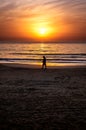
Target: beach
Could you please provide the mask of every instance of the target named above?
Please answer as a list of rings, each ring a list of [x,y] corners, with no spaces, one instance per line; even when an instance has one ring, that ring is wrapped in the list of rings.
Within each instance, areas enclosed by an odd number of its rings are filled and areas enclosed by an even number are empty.
[[[62,67],[52,68],[50,67],[45,70],[41,69],[42,68],[38,66],[34,68],[34,67],[23,65],[22,66],[13,64],[9,64],[1,63],[0,66],[0,129],[2,130],[4,129],[9,130],[7,129],[16,130],[68,130],[85,130],[86,128],[86,66],[80,67],[81,66],[71,67]]]

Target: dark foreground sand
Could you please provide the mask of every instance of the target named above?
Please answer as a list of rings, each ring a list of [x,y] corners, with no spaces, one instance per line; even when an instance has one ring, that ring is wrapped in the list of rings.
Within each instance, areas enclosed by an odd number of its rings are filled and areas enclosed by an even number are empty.
[[[82,68],[78,67],[79,68],[62,68],[42,70],[41,69],[21,68],[15,67],[17,68],[2,66],[4,65],[0,64],[0,130],[86,130],[86,67]]]

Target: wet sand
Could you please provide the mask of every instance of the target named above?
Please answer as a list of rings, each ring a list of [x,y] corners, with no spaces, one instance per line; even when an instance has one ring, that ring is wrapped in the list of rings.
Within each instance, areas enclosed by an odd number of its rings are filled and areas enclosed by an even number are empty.
[[[8,129],[15,130],[85,130],[86,128],[86,67],[68,67],[70,68],[65,67],[54,68],[53,69],[49,68],[45,70],[43,70],[40,68],[23,67],[15,66],[17,67],[10,66],[6,64],[0,64],[0,130],[5,130],[3,129],[10,130]]]

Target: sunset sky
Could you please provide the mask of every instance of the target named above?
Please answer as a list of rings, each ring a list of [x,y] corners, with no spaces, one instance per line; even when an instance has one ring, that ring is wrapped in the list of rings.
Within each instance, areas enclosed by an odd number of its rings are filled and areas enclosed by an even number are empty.
[[[75,42],[82,41],[86,41],[86,0],[0,0],[0,40],[4,40],[23,41],[42,41],[40,40],[48,41],[52,41],[50,42],[57,41],[77,41]]]

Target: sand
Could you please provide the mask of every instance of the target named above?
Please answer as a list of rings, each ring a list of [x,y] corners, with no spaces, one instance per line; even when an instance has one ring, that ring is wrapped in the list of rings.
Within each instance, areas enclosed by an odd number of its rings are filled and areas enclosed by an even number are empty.
[[[11,129],[12,130],[85,130],[86,128],[86,67],[68,67],[48,68],[47,70],[43,70],[40,68],[35,68],[19,66],[3,64],[0,64],[0,130],[7,130]]]

